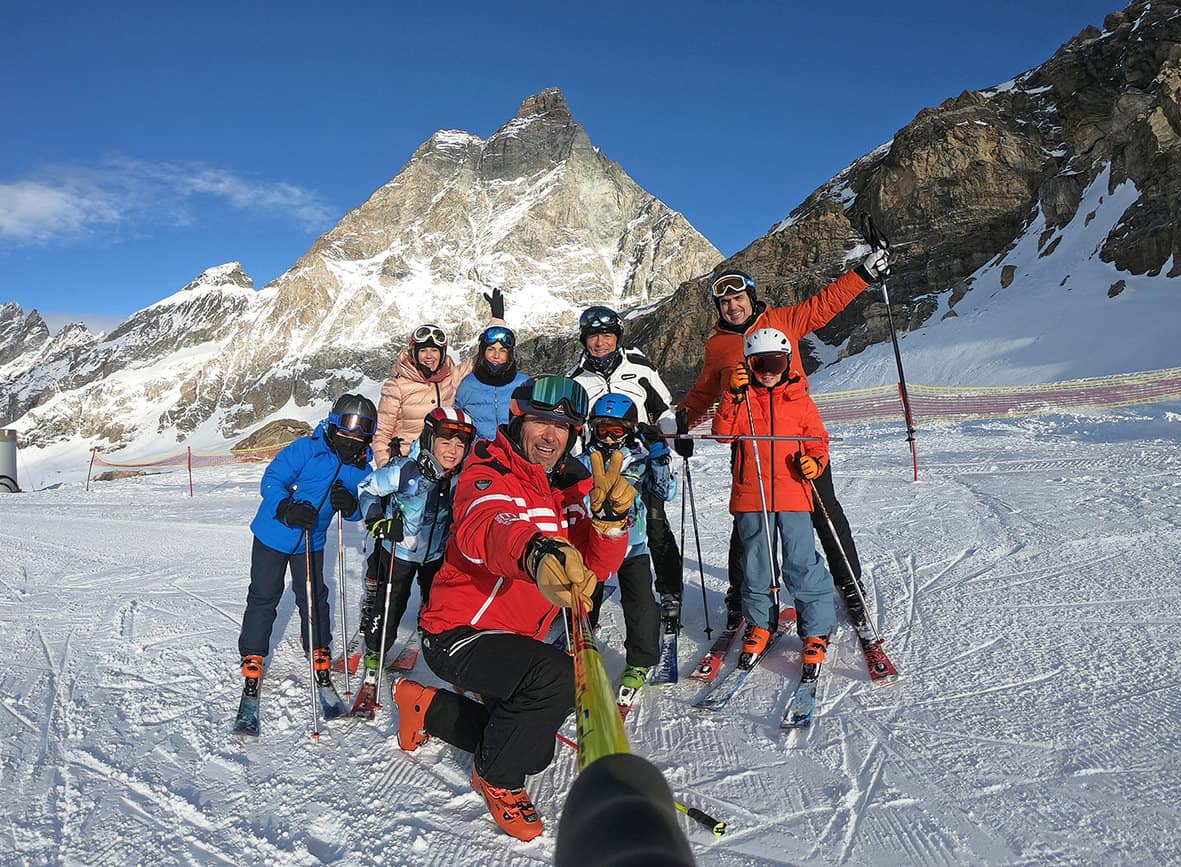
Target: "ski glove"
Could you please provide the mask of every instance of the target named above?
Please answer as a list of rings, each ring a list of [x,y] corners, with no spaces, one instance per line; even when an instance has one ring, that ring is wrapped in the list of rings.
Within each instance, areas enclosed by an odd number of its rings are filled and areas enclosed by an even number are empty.
[[[745,398],[745,394],[750,385],[750,373],[745,363],[741,363],[732,370],[729,380],[729,389],[736,402]]]
[[[396,510],[392,517],[386,517],[382,506],[378,503],[373,503],[365,517],[366,528],[370,535],[379,540],[386,539],[401,540],[404,534],[404,525],[403,516],[400,510]]]
[[[674,448],[678,455],[684,458],[688,458],[693,455],[694,447],[694,443],[692,439],[684,438],[679,438],[674,441]],[[689,429],[688,420],[688,409],[682,408],[677,411],[675,416],[677,425],[676,432],[679,434],[687,434]]]
[[[403,439],[399,436],[396,436],[391,439],[389,443],[390,458],[402,456]]]
[[[573,607],[575,593],[582,597],[588,610],[592,607],[591,597],[598,582],[596,574],[585,567],[581,554],[567,540],[538,533],[534,535],[527,545],[523,558],[523,566],[542,594],[552,604],[562,607]]]
[[[799,471],[804,478],[810,480],[818,478],[822,474],[822,469],[818,460],[808,455],[801,454],[796,457],[796,465]]]
[[[646,448],[649,459],[659,462],[663,459],[666,463],[670,452],[666,441],[657,427],[646,423],[639,423],[636,429],[640,439]]]
[[[622,475],[623,451],[614,452],[605,466],[602,452],[595,451],[590,456],[591,469],[594,485],[588,497],[592,513],[592,524],[602,533],[606,534],[621,530],[627,525],[629,512],[634,504],[636,491]]]
[[[491,294],[485,292],[483,296],[489,305],[492,319],[503,319],[505,310],[503,293],[500,288],[494,288]]]
[[[303,530],[312,530],[316,525],[319,517],[318,510],[310,502],[303,500],[295,500],[290,496],[278,504],[275,517],[287,526]]]
[[[881,248],[875,250],[868,255],[856,269],[860,276],[869,283],[874,283],[889,275],[891,261],[889,250]]]
[[[359,503],[356,497],[346,488],[342,482],[338,480],[333,486],[330,497],[330,503],[333,509],[347,516],[352,514],[357,511]]]

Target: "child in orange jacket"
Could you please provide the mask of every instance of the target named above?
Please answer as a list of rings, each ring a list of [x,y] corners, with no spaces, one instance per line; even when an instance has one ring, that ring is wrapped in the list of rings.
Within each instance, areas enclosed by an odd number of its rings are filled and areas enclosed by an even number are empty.
[[[835,626],[833,581],[816,550],[810,513],[814,505],[811,481],[822,473],[828,462],[827,435],[817,408],[800,379],[789,375],[791,348],[787,337],[777,329],[765,328],[751,333],[744,342],[745,363],[735,368],[729,379],[729,389],[719,405],[713,425],[714,435],[740,437],[744,435],[815,437],[814,441],[741,440],[735,453],[730,507],[743,545],[745,576],[742,592],[742,607],[747,626],[743,641],[742,665],[751,665],[766,648],[778,621],[769,536],[780,539],[783,583],[795,602],[799,630],[804,639],[803,664],[817,666],[824,661],[828,636]]]

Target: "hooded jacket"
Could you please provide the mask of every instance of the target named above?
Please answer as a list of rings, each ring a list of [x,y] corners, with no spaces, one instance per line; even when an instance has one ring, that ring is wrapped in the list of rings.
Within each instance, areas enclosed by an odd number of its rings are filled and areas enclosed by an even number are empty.
[[[298,554],[304,551],[304,531],[281,522],[276,516],[279,503],[289,497],[310,502],[319,509],[318,522],[312,530],[312,551],[325,548],[328,528],[335,514],[330,503],[330,490],[336,480],[340,480],[348,490],[356,496],[359,482],[368,474],[368,470],[344,463],[326,440],[327,422],[321,422],[313,433],[295,440],[278,453],[265,470],[260,485],[262,501],[250,526],[252,533],[267,547],[286,554]],[[359,508],[351,515],[345,515],[346,520],[355,521],[362,517]]]
[[[750,416],[754,421],[755,435],[821,437],[820,442],[800,442],[740,440],[734,451],[729,509],[731,513],[763,511],[758,468],[762,469],[762,484],[768,510],[772,512],[798,511],[810,513],[814,507],[811,486],[796,468],[796,458],[801,452],[815,458],[823,469],[828,464],[828,437],[819,412],[804,383],[797,378],[790,378],[769,389],[752,381],[745,401],[737,402],[728,389],[713,420],[713,434],[720,436],[737,436],[751,433]],[[747,414],[746,402],[750,404],[751,416]],[[758,447],[758,464],[753,453]]]
[[[827,324],[870,284],[855,270],[843,275],[802,304],[773,308],[763,307],[745,330],[739,331],[720,320],[715,325],[715,332],[706,342],[702,369],[696,381],[682,402],[681,407],[687,409],[690,426],[699,419],[727,387],[731,371],[744,357],[745,335],[762,328],[773,328],[782,332],[791,343],[791,359],[788,375],[789,379],[799,379],[807,389],[809,385],[798,348],[799,339]]]
[[[390,456],[390,441],[395,437],[402,438],[402,454],[406,454],[412,443],[422,432],[426,415],[435,408],[453,405],[457,388],[461,380],[471,372],[473,363],[470,359],[456,363],[447,353],[435,373],[427,379],[417,366],[409,348],[400,352],[382,389],[378,410],[377,430],[372,445],[377,466],[385,466]]]
[[[409,456],[393,456],[387,465],[369,474],[359,485],[360,513],[367,516],[371,508],[388,497],[382,515],[390,518],[399,511],[403,519],[403,537],[395,543],[389,539],[382,540],[383,547],[388,551],[393,550],[396,560],[408,563],[430,563],[443,556],[452,518],[452,502],[457,473],[450,473],[437,480],[430,480],[421,473],[417,460],[421,447],[417,440],[412,444]]]
[[[521,563],[528,543],[536,533],[567,538],[580,551],[587,567],[602,577],[618,570],[628,547],[628,534],[604,535],[593,527],[583,503],[593,484],[590,474],[576,459],[568,456],[551,476],[541,466],[528,461],[515,449],[502,428],[494,441],[478,440],[457,482],[454,502],[455,516],[443,566],[434,578],[427,606],[419,618],[423,631],[435,635],[463,625],[482,630],[501,630],[541,640],[560,609],[547,601]]]

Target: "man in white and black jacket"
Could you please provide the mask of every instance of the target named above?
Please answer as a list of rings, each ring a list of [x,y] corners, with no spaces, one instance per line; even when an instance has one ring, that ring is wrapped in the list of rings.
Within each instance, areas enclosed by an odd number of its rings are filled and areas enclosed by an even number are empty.
[[[676,421],[670,392],[657,370],[639,349],[621,347],[622,325],[618,312],[604,306],[591,306],[580,315],[580,339],[585,349],[579,362],[567,375],[582,385],[588,394],[590,406],[607,393],[623,394],[631,398],[640,411],[640,421],[653,425],[666,434],[676,433]],[[647,538],[656,576],[655,587],[661,599],[662,615],[679,620],[683,582],[682,559],[665,512],[665,503],[658,497],[645,497],[644,502],[647,507]]]

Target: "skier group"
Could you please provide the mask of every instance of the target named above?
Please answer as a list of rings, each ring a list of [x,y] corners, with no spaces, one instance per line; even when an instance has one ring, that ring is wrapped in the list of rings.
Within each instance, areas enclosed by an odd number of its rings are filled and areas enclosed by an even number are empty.
[[[731,269],[711,279],[709,294],[719,316],[696,382],[678,407],[655,367],[639,350],[623,346],[623,321],[609,307],[591,306],[580,316],[581,361],[566,375],[527,376],[516,368],[516,335],[505,323],[502,291],[485,294],[492,316],[471,359],[455,361],[444,329],[431,323],[418,327],[396,359],[377,406],[362,394],[343,394],[314,432],[289,444],[269,463],[261,482],[262,501],[254,519],[250,582],[239,641],[245,685],[237,729],[257,736],[259,693],[276,613],[290,572],[300,616],[301,639],[325,718],[349,713],[332,685],[332,631],[322,557],[333,520],[363,521],[376,545],[366,564],[361,622],[363,679],[352,712],[372,716],[379,684],[415,581],[422,597],[417,626],[422,657],[437,678],[455,689],[429,687],[403,676],[393,681],[400,748],[412,752],[433,736],[473,754],[472,784],[503,831],[524,841],[540,835],[543,822],[524,785],[553,761],[559,729],[575,708],[574,666],[566,645],[546,641],[557,618],[580,597],[595,624],[608,578],[617,576],[625,627],[625,664],[617,699],[627,709],[660,659],[662,627],[675,636],[681,615],[682,559],[665,508],[679,493],[669,443],[687,467],[695,443],[689,431],[719,398],[712,433],[732,442],[731,532],[726,636],[743,636],[739,670],[752,669],[793,616],[803,644],[804,680],[815,681],[835,624],[834,581],[872,669],[881,648],[864,603],[856,547],[833,489],[825,428],[810,393],[797,343],[802,336],[824,325],[889,270],[889,251],[879,249],[803,304],[774,308],[759,300],[753,278]],[[793,606],[779,606],[780,575]],[[812,531],[819,535],[829,569],[817,553]]]

